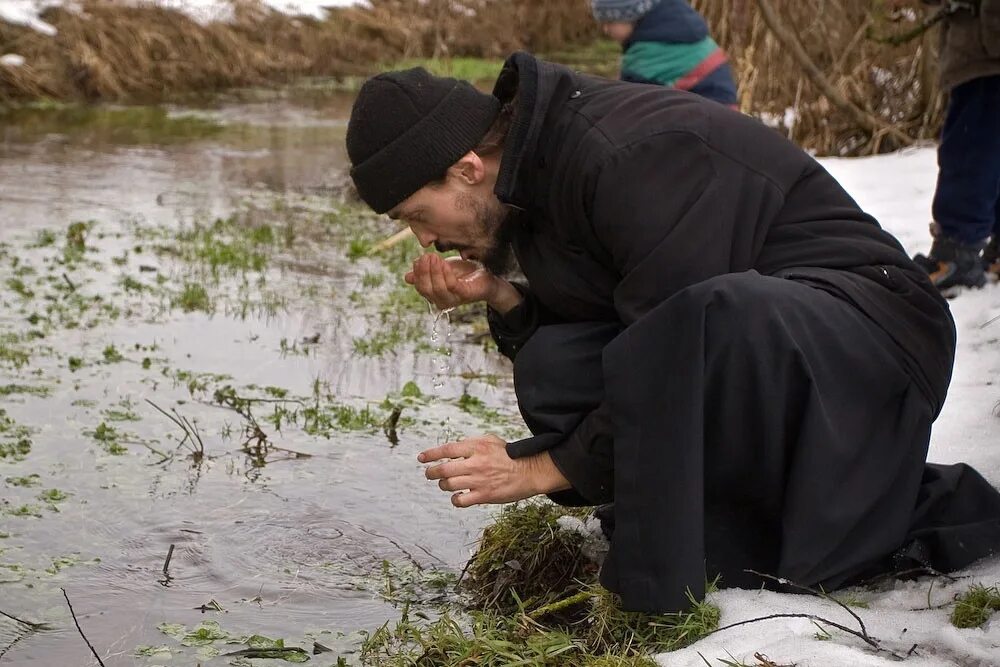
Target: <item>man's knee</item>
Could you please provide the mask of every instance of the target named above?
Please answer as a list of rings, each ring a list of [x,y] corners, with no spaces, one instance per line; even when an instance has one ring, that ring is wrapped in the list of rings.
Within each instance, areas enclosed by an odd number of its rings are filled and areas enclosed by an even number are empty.
[[[672,299],[681,313],[692,317],[705,312],[706,317],[724,326],[736,327],[771,317],[786,297],[786,291],[795,284],[780,278],[762,276],[753,270],[742,273],[726,274],[714,277],[691,286],[680,292]]]

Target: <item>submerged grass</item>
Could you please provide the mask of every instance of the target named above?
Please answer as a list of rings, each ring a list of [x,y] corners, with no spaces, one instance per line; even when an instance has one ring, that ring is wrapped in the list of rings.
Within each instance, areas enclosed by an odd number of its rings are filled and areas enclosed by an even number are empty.
[[[250,272],[262,272],[266,270],[270,254],[278,244],[289,238],[288,230],[278,234],[269,224],[255,224],[238,215],[233,215],[226,218],[218,218],[210,225],[196,224],[192,227],[178,232],[172,246],[161,247],[161,251],[178,253],[185,260],[206,267],[213,277]]]
[[[32,446],[31,429],[18,423],[8,415],[4,409],[0,407],[0,460],[7,459],[15,461],[21,461],[30,453]]]
[[[983,626],[995,611],[1000,611],[1000,590],[999,586],[986,587],[980,584],[975,584],[965,593],[958,597],[950,619],[952,624],[958,628],[971,628]]]

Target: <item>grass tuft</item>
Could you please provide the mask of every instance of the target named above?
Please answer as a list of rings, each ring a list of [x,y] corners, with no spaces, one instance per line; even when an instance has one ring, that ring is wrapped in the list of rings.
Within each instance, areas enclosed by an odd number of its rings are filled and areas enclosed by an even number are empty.
[[[955,607],[951,615],[951,623],[958,628],[973,628],[983,626],[995,611],[1000,611],[1000,590],[999,586],[986,587],[980,584],[975,584],[968,591],[957,598]]]
[[[527,501],[505,507],[496,522],[484,530],[477,551],[470,561],[464,586],[471,594],[475,608],[512,613],[521,607],[536,608],[580,591],[583,587],[580,582],[595,578],[597,566],[584,558],[581,549],[584,538],[578,533],[562,529],[557,523],[558,518],[575,511],[546,502]]]

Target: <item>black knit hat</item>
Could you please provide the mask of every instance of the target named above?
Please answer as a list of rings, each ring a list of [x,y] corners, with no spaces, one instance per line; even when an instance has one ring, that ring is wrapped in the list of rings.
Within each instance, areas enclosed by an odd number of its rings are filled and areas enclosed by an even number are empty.
[[[421,67],[407,70],[384,73],[365,81],[353,106],[346,137],[347,149],[352,165],[351,176],[362,199],[379,214],[388,211],[430,182],[440,177],[465,154],[474,148],[485,135],[499,111],[500,103],[495,97],[480,92],[467,82],[451,78],[434,77]]]

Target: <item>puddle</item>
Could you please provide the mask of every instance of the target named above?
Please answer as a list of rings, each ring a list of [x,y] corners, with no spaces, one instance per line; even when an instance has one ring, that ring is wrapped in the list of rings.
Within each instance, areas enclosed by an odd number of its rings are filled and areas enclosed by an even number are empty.
[[[479,509],[456,511],[415,462],[416,452],[447,437],[488,432],[521,436],[506,362],[483,348],[481,318],[467,311],[437,322],[400,276],[420,248],[402,243],[384,256],[369,256],[368,247],[395,231],[390,222],[344,205],[333,196],[345,163],[343,135],[350,98],[278,96],[199,109],[44,112],[4,118],[0,151],[0,586],[0,610],[49,627],[38,633],[0,617],[0,660],[20,665],[80,664],[88,659],[59,589],[65,587],[82,626],[107,665],[229,664],[236,659],[182,643],[159,626],[214,621],[232,637],[260,634],[309,648],[315,640],[335,651],[316,659],[348,657],[360,630],[372,630],[399,614],[393,604],[411,598],[432,608],[447,581],[460,571],[489,512]]]

